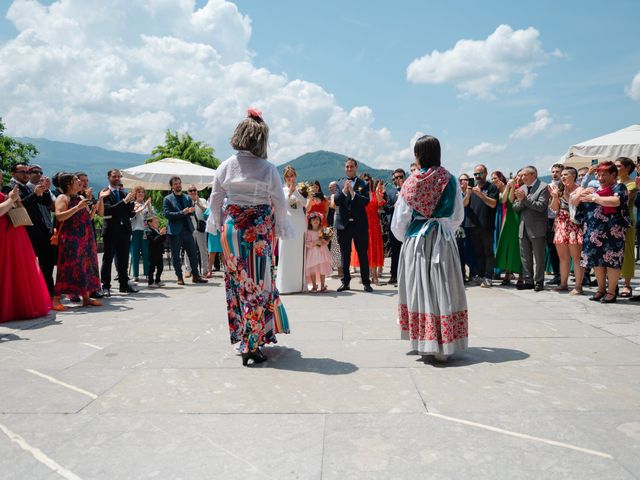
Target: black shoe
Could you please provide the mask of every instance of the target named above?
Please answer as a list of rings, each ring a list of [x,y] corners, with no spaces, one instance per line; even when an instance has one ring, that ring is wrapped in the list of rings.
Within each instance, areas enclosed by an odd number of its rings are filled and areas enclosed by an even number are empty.
[[[397,283],[397,278],[393,277],[391,277],[388,282],[387,284],[390,285],[396,286],[398,282]]]
[[[373,290],[371,286],[372,285],[364,285],[364,291],[367,292],[373,292]]]
[[[193,276],[192,281],[192,283],[208,283],[208,280],[205,279],[199,276]]]
[[[549,285],[558,285],[560,284],[560,280],[559,276],[554,276],[551,280],[546,283]]]
[[[544,290],[544,284],[541,282],[535,284],[534,289],[535,292],[539,292]]]
[[[628,298],[629,302],[640,302],[640,295],[635,295],[637,296],[632,296]]]
[[[105,295],[105,294],[99,291],[95,291],[97,292],[93,292],[90,294],[90,298],[96,299],[100,299],[106,296]]]
[[[590,301],[600,301],[606,296],[606,292],[601,292],[599,291],[589,298]]]
[[[600,303],[607,304],[612,303],[616,303],[618,295],[617,293],[613,294],[613,296],[612,297],[608,299],[607,297],[612,294],[607,293],[601,298]]]
[[[256,349],[255,351],[251,352],[241,353],[243,366],[248,366],[248,361],[249,359],[253,360],[253,363],[256,364],[262,363],[267,360],[267,358],[260,349]]]
[[[350,285],[348,284],[341,284],[337,289],[336,291],[338,292],[347,291],[345,290],[350,290]]]
[[[122,294],[137,293],[139,292],[139,290],[130,286],[125,287],[127,288],[120,288],[119,292]]]
[[[104,287],[102,289],[102,293],[103,297],[111,297],[111,292],[110,288]]]
[[[522,283],[521,284],[517,284],[517,290],[531,290],[535,288],[533,283]]]

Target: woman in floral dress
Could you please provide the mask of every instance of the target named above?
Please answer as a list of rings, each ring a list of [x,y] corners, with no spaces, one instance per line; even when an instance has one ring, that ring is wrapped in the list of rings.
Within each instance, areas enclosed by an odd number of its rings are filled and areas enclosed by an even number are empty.
[[[293,237],[294,232],[287,218],[287,204],[279,174],[274,164],[267,161],[267,150],[269,129],[260,112],[249,108],[248,115],[236,128],[231,139],[231,146],[238,151],[217,168],[210,200],[211,214],[206,228],[209,233],[221,232],[221,241],[226,264],[225,281],[227,307],[231,344],[239,343],[243,366],[247,366],[250,359],[255,365],[268,359],[260,349],[263,345],[277,342],[276,333],[289,333],[288,319],[277,290],[273,264],[272,245],[276,236],[287,239]],[[223,210],[225,198],[228,202]]]
[[[617,287],[620,276],[625,246],[625,232],[630,224],[628,201],[628,191],[625,185],[617,182],[617,168],[613,162],[607,161],[599,165],[597,169],[597,178],[600,184],[599,190],[588,188],[580,192],[577,200],[580,204],[586,218],[583,242],[581,265],[586,268],[594,268],[598,285],[598,291],[589,299],[603,303],[614,303],[617,299]]]
[[[60,299],[63,294],[82,297],[83,306],[102,306],[100,302],[89,297],[90,293],[100,290],[101,286],[99,277],[97,249],[92,220],[97,211],[101,216],[103,212],[103,201],[110,193],[108,188],[100,192],[98,201],[93,207],[89,207],[89,200],[78,195],[83,183],[75,175],[67,173],[60,175],[59,180],[60,191],[64,192],[55,199],[55,214],[58,232],[58,252],[57,273],[55,285],[55,294],[53,298],[53,309],[59,311],[67,310],[65,306],[60,303]]]

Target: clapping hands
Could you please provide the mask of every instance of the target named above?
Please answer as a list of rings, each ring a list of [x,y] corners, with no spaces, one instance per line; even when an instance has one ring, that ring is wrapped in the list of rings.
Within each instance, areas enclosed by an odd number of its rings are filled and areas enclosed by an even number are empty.
[[[20,199],[19,190],[17,185],[14,186],[14,187],[8,195],[9,199],[14,203],[18,201]]]

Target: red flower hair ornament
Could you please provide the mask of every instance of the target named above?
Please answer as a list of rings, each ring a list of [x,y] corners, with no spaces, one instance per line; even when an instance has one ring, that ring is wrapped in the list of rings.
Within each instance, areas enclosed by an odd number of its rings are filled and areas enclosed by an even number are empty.
[[[259,122],[263,122],[264,121],[262,117],[262,112],[252,107],[247,110],[247,116]]]

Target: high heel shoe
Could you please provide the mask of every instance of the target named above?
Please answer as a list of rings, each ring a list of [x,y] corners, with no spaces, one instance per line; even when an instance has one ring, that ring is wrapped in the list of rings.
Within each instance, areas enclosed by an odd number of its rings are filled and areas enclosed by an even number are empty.
[[[249,359],[253,360],[253,363],[256,364],[261,363],[267,360],[267,357],[258,349],[254,350],[256,351],[250,352],[246,352],[241,354],[242,358],[242,362],[243,366],[248,366]]]

